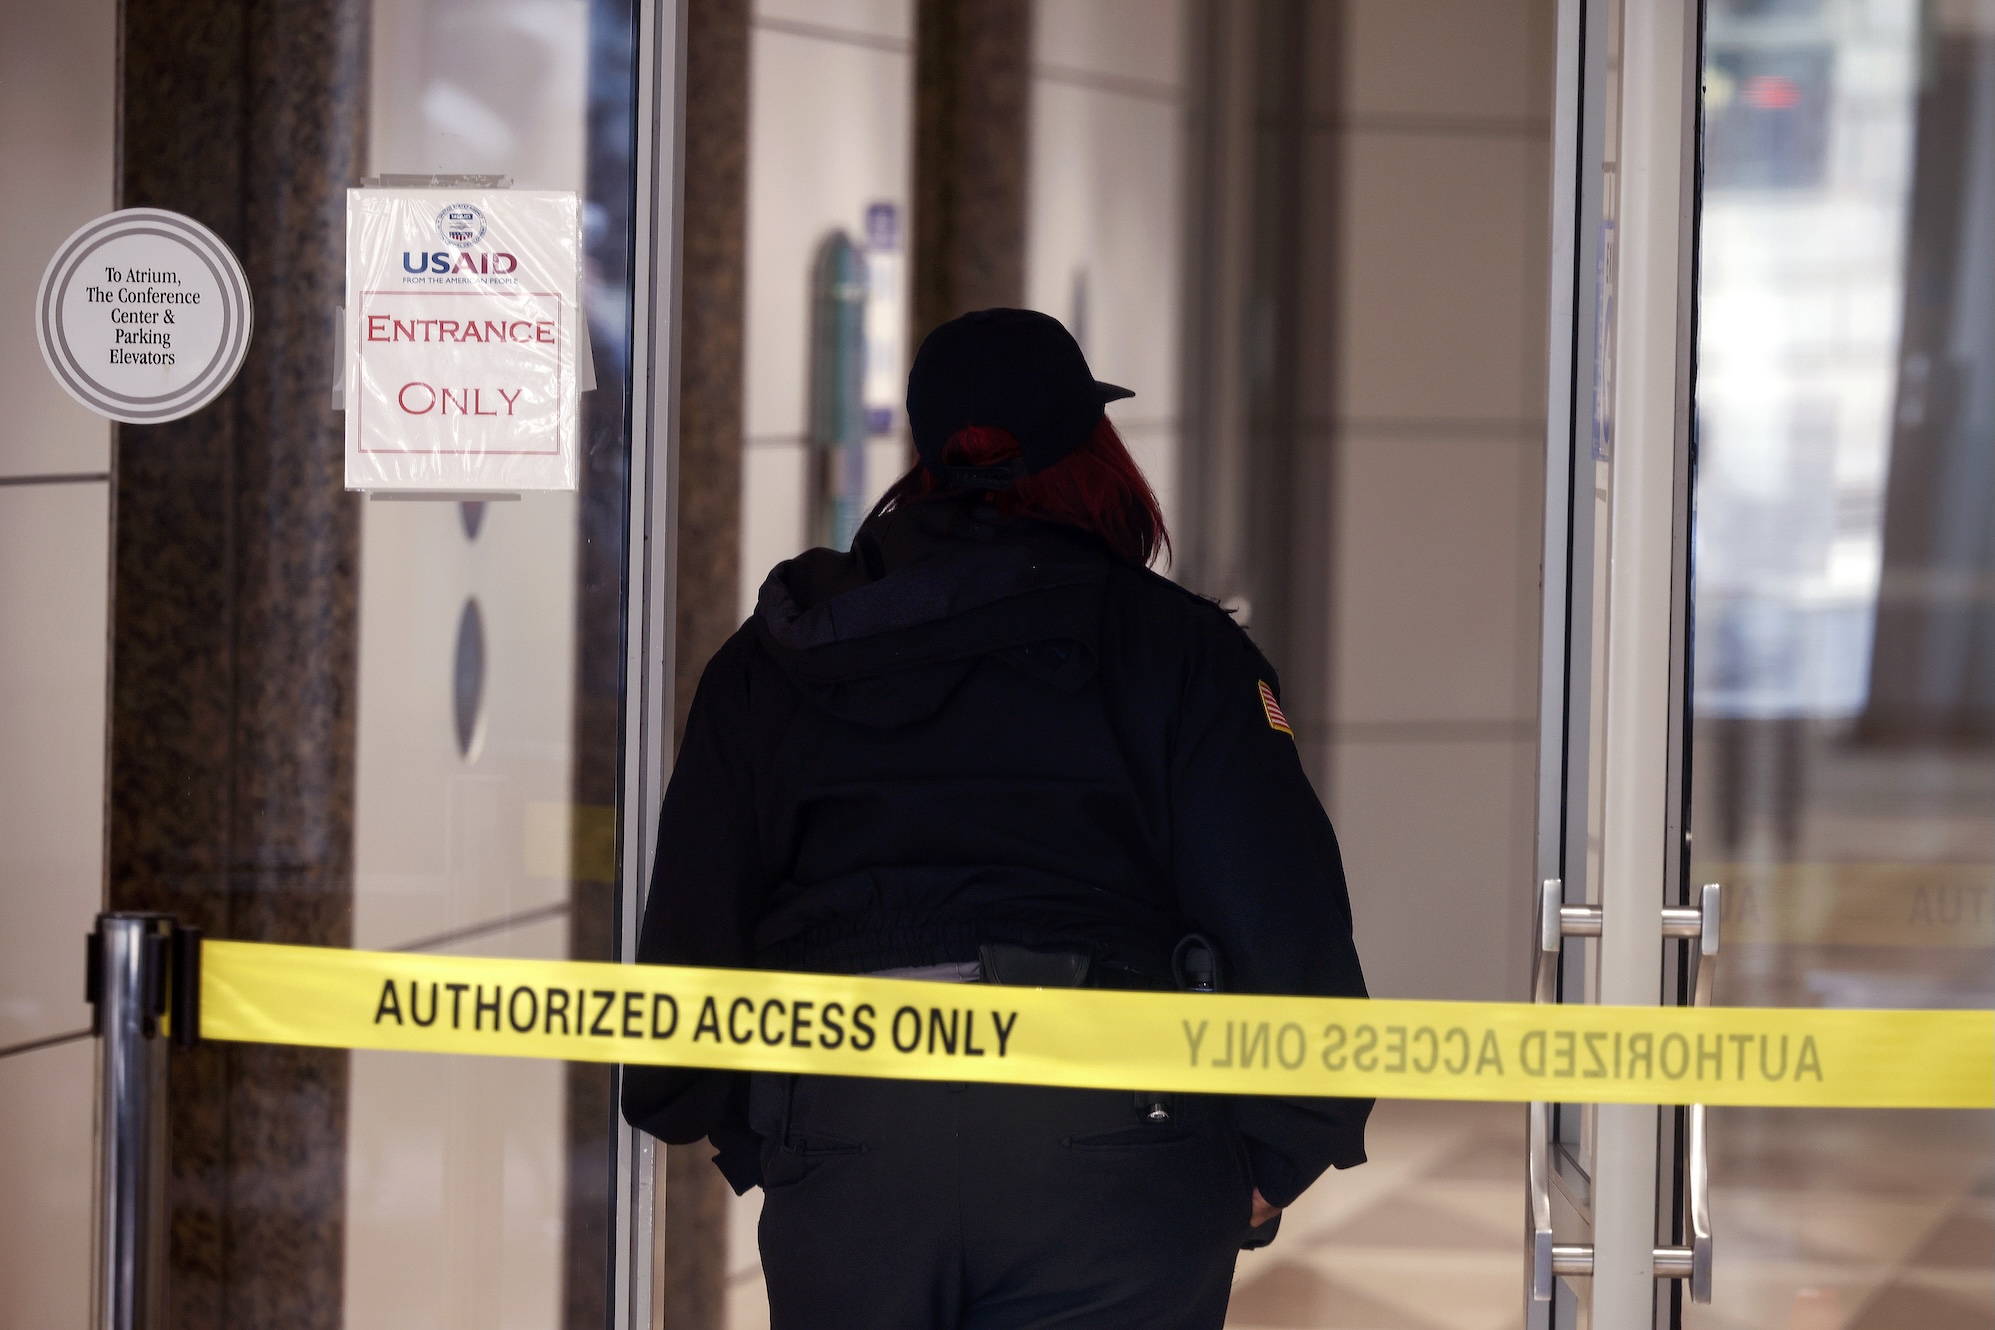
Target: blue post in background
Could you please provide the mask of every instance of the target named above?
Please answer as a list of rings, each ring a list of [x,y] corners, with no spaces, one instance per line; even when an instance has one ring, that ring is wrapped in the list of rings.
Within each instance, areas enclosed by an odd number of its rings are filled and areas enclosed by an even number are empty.
[[[811,490],[811,541],[840,550],[848,549],[863,515],[866,496],[866,416],[864,403],[868,278],[864,256],[842,229],[825,238],[814,266],[810,408]]]
[[[903,295],[903,244],[900,207],[878,201],[867,207],[863,249],[840,229],[823,240],[813,267],[809,416],[810,474],[808,538],[812,544],[847,550],[873,498],[868,479],[868,440],[891,439],[899,430],[905,379],[903,344],[906,318]]]
[[[877,438],[895,435],[903,407],[906,368],[903,357],[903,340],[908,321],[903,299],[903,245],[900,208],[893,203],[877,202],[867,208],[865,229],[868,288],[865,312],[866,358],[864,392],[867,434]]]

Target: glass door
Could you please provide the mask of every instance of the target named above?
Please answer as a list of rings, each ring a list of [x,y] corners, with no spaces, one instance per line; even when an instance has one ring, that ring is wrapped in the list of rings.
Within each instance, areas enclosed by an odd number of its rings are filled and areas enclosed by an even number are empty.
[[[1682,767],[1686,632],[1684,593],[1691,445],[1688,423],[1696,130],[1694,86],[1699,14],[1693,1],[1570,2],[1560,7],[1547,475],[1537,894],[1529,925],[1537,959],[1536,1001],[1645,1006],[1683,1003],[1685,945],[1699,945],[1703,911],[1683,876],[1682,802],[1673,794]],[[1686,1115],[1642,1105],[1538,1105],[1530,1113],[1525,1294],[1529,1326],[1636,1326],[1666,1315],[1702,1250],[1678,1200],[1690,1158]]]
[[[1726,951],[1717,1000],[1739,1005],[1907,1008],[1995,1006],[1995,207],[1995,19],[1986,5],[1713,0],[1703,54],[1705,134],[1701,236],[1691,782],[1692,878],[1727,883]],[[1724,1110],[1712,1115],[1714,1205],[1722,1221],[1712,1306],[1686,1309],[1688,1326],[1983,1327],[1995,1319],[1995,1120],[1988,1113]]]
[[[584,215],[583,305],[593,373],[583,379],[580,482],[573,492],[369,499],[361,521],[353,945],[370,949],[609,961],[625,959],[633,933],[664,751],[656,708],[667,665],[661,539],[644,541],[666,484],[651,447],[662,414],[657,283],[670,278],[670,158],[650,127],[671,121],[673,21],[622,0],[496,6],[487,0],[372,0],[368,178],[381,186],[496,177],[503,188],[575,191]],[[356,1327],[592,1327],[649,1323],[651,1150],[620,1122],[615,1068],[597,1064],[354,1052],[347,1133],[344,1325]]]
[[[1547,551],[1546,680],[1539,870],[1552,884],[1541,918],[1545,999],[1675,1003],[1695,995],[1681,938],[1698,931],[1701,883],[1722,884],[1713,1000],[1724,1005],[1914,1008],[1995,1006],[1995,312],[1995,30],[1985,6],[1826,0],[1711,0],[1702,6],[1569,4],[1562,9],[1561,180],[1553,310],[1554,400],[1567,364],[1571,420],[1554,420]],[[1986,1326],[1995,1312],[1995,1115],[1963,1112],[1713,1109],[1695,1134],[1691,1112],[1550,1107],[1535,1124],[1532,1226],[1550,1225],[1551,1298],[1529,1303],[1532,1324],[1840,1327]],[[1712,1250],[1708,1303],[1670,1273],[1692,1261],[1686,1177],[1708,1168]]]

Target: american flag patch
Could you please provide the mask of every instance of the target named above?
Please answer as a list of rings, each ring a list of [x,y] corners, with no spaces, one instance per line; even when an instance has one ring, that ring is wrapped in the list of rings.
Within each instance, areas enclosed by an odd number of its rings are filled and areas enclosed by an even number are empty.
[[[1269,726],[1273,729],[1294,737],[1293,733],[1277,700],[1269,684],[1264,681],[1258,681],[1259,694]]]

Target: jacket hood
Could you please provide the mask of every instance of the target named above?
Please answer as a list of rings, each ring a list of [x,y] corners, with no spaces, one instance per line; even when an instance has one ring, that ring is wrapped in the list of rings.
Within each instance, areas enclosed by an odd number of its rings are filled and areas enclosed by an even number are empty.
[[[790,679],[817,705],[845,719],[872,727],[895,728],[933,716],[977,665],[992,657],[1060,687],[1077,688],[1093,673],[1102,584],[1117,565],[1114,555],[1082,532],[1026,519],[1005,519],[978,496],[915,503],[862,525],[849,553],[816,548],[776,566],[762,585],[751,629]]]

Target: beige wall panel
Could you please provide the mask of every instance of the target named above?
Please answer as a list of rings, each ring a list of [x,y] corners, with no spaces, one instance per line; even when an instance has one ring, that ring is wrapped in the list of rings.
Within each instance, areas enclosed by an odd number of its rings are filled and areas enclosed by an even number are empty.
[[[96,1042],[86,1040],[0,1060],[0,1199],[0,1330],[45,1330],[88,1326],[91,1302],[94,1115]],[[83,957],[80,932],[63,948],[73,979]]]
[[[1179,106],[1175,100],[1040,78],[1034,79],[1026,303],[1061,319],[1080,340],[1096,375],[1134,390],[1137,396],[1109,410],[1164,505],[1167,523],[1175,513],[1179,274],[1181,191]],[[1175,23],[1175,6],[1151,5],[1153,23]],[[1095,9],[1093,5],[1071,5],[1074,13]]]
[[[772,20],[776,23],[911,42],[914,35],[914,12],[911,0],[756,0],[755,21]]]
[[[1521,358],[1523,414],[1541,431],[1547,411],[1547,330],[1550,271],[1551,223],[1550,215],[1551,147],[1548,136],[1525,138],[1520,144],[1524,173],[1523,222],[1515,269],[1519,277],[1525,341]]]
[[[797,554],[806,545],[807,451],[801,439],[776,438],[754,441],[744,451],[742,534],[743,560],[738,616],[745,620],[753,611],[761,585],[774,565]],[[867,446],[867,479],[870,492],[879,494],[908,469],[906,444],[897,437],[871,440]]]
[[[1536,716],[1540,442],[1525,435],[1443,438],[1353,434],[1343,439],[1337,493],[1335,613],[1332,714],[1344,725],[1408,721],[1530,724]]]
[[[1444,421],[1522,421],[1537,413],[1539,397],[1529,384],[1544,355],[1543,148],[1530,140],[1510,137],[1445,137],[1416,133],[1358,133],[1347,136],[1343,249],[1341,413],[1345,418]],[[1309,415],[1329,414],[1328,402],[1311,402]]]
[[[1034,12],[1034,63],[1064,71],[1083,71],[1175,89],[1182,83],[1184,24],[1183,0],[1039,0]]]
[[[808,486],[808,454],[801,440],[776,439],[752,442],[743,452],[742,558],[740,616],[744,619],[753,612],[761,584],[775,564],[798,553],[806,544],[805,510]]]
[[[1027,304],[1058,317],[1078,334],[1096,374],[1138,393],[1113,409],[1133,419],[1170,418],[1175,412],[1180,206],[1178,111],[1174,102],[1104,92],[1041,79],[1035,80],[1027,275]],[[1077,286],[1084,278],[1086,295],[1077,301]]]
[[[1174,529],[1179,511],[1179,467],[1177,463],[1180,439],[1173,422],[1146,418],[1137,413],[1133,399],[1123,411],[1110,407],[1106,413],[1115,424],[1128,450],[1156,494],[1163,512],[1167,531]],[[1160,559],[1155,566],[1159,572],[1168,573],[1168,566]],[[1096,370],[1105,380],[1114,381],[1106,371]]]
[[[0,311],[0,398],[9,404],[0,428],[0,476],[101,472],[109,465],[109,424],[73,402],[48,371],[38,349],[32,310],[44,268],[63,240],[82,224],[114,208],[117,0],[36,4],[17,0],[0,6],[0,182],[0,236]]]
[[[108,494],[105,483],[0,487],[0,1047],[88,1027],[90,1016],[82,991],[83,941],[102,902]],[[0,1291],[0,1329],[27,1330],[87,1324],[90,1290],[94,1068],[95,1042],[87,1040],[0,1059]]]
[[[82,993],[83,939],[101,905],[108,494],[100,483],[0,487],[0,780],[0,1047],[88,1027],[90,1014]],[[25,1330],[87,1324],[90,1294],[93,1121],[95,1042],[88,1040],[0,1059],[0,1297],[0,1329]]]
[[[87,1026],[80,976],[82,942],[102,901],[108,497],[105,483],[0,486],[0,903],[0,1047]],[[0,1152],[17,1147],[10,1133],[0,1133]]]
[[[1348,9],[1344,69],[1344,108],[1354,114],[1515,121],[1546,116],[1552,54],[1551,5],[1545,0],[1353,0]]]
[[[1355,918],[1355,936],[1371,993],[1378,997],[1474,1000],[1525,1000],[1528,975],[1526,942],[1533,828],[1534,742],[1527,739],[1480,742],[1342,742],[1331,746],[1332,814],[1342,846]]]

